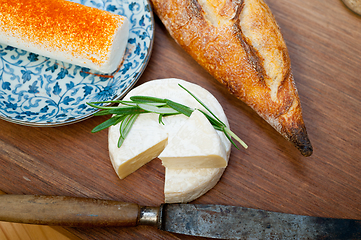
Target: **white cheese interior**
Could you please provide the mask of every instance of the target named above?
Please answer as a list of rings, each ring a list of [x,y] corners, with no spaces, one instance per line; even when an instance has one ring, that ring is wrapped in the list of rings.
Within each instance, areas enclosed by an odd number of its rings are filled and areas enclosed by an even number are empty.
[[[131,173],[134,168],[128,168],[120,169],[123,165],[127,167],[128,163],[119,164],[124,161],[119,159],[124,152],[131,153],[126,158],[132,163],[131,165],[139,167],[152,160],[156,154],[149,156],[147,151],[156,152],[161,149],[153,150],[157,144],[167,143],[173,140],[179,130],[190,118],[183,115],[176,115],[163,118],[164,125],[158,123],[158,114],[148,114],[154,116],[147,118],[138,118],[134,124],[133,128],[120,149],[116,145],[119,135],[119,125],[109,128],[109,150],[112,163],[118,175],[127,175]],[[180,84],[196,95],[200,99],[204,102],[211,111],[216,114],[219,119],[229,126],[226,116],[221,106],[215,97],[205,89],[195,84],[179,79],[162,79],[147,82],[133,89],[125,96],[124,100],[129,100],[131,96],[139,95],[166,98],[193,108],[198,108],[206,111],[197,101],[177,84]],[[224,172],[224,168],[173,169],[165,168],[165,183],[164,188],[165,202],[169,203],[184,202],[189,202],[201,196],[215,186]],[[222,132],[216,131],[216,133],[224,150],[226,160],[228,161],[231,149],[231,144]],[[139,133],[150,128],[154,130],[150,138],[140,137],[135,140],[131,137],[139,126]],[[128,147],[130,149],[138,148],[142,144],[142,150],[137,150],[137,154],[132,151],[127,151]],[[142,152],[146,157],[141,160],[136,156]],[[162,137],[154,138],[157,130]],[[168,137],[165,141],[164,131]],[[133,163],[139,161],[137,165]]]
[[[158,121],[158,117],[154,114],[140,114],[120,148],[118,148],[118,142],[120,135],[119,125],[113,126],[109,128],[108,141],[109,154],[113,166],[120,179],[124,178],[141,167],[142,166],[158,156],[164,149],[167,143],[168,135],[162,128]]]
[[[27,41],[17,35],[13,36],[5,32],[0,31],[0,43],[6,44],[11,46],[49,58],[84,67],[98,71],[102,73],[111,73],[117,70],[121,63],[123,59],[128,40],[129,34],[129,20],[124,17],[124,21],[120,23],[113,38],[112,44],[107,54],[107,60],[100,65],[94,62],[89,58],[84,58],[80,56],[77,56],[66,51],[57,50],[41,43],[37,42]],[[97,59],[99,57],[95,56],[93,57]],[[0,23],[1,24],[7,24],[5,23]]]
[[[124,56],[126,48],[128,42],[129,32],[129,20],[126,18],[124,18],[123,24],[120,25],[117,30],[114,36],[113,43],[108,54],[108,60],[103,64],[99,67],[92,62],[87,63],[87,66],[92,69],[105,73],[111,73],[115,71],[119,68]]]
[[[162,160],[162,164],[167,168],[184,168],[188,169],[197,168],[225,168],[227,165],[228,158],[220,138],[216,131],[201,111],[196,110],[191,115],[168,144],[164,150],[158,157]]]

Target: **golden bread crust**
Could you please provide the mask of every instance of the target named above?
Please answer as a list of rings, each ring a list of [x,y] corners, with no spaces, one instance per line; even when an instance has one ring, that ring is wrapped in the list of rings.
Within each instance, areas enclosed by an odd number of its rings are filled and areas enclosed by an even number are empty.
[[[152,0],[154,10],[176,42],[216,79],[227,87],[230,92],[250,106],[264,119],[288,140],[294,143],[304,156],[310,156],[313,150],[309,140],[302,116],[302,112],[299,98],[292,74],[290,60],[287,48],[275,19],[267,5],[261,0],[167,0]]]

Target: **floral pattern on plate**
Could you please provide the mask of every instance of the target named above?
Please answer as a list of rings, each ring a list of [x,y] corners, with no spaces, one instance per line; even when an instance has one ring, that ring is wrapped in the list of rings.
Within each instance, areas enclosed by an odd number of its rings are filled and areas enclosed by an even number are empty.
[[[56,126],[69,124],[83,120],[91,116],[96,110],[85,103],[90,102],[113,100],[122,98],[141,76],[150,58],[154,36],[154,21],[150,3],[146,0],[74,0],[74,2],[108,11],[117,14],[127,16],[130,22],[130,30],[127,48],[122,66],[114,74],[102,75],[89,69],[51,59],[7,45],[0,45],[0,118],[19,124],[33,126]]]

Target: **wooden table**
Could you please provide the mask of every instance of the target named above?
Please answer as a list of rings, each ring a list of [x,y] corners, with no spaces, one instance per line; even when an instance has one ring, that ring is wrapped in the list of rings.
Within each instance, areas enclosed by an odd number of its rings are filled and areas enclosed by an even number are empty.
[[[302,104],[305,123],[314,148],[314,154],[308,158],[302,157],[297,150],[247,106],[232,96],[173,41],[160,21],[156,17],[155,40],[151,61],[137,85],[153,79],[177,77],[199,84],[215,95],[222,104],[229,119],[231,127],[249,146],[248,150],[237,150],[233,148],[229,165],[219,183],[210,191],[193,203],[234,205],[289,213],[329,217],[361,219],[361,18],[346,8],[340,0],[266,0],[276,17],[288,46],[294,75]],[[145,205],[157,206],[163,202],[163,191],[164,169],[157,158],[123,180],[118,179],[109,160],[107,146],[107,131],[94,134],[89,131],[108,117],[94,117],[85,121],[67,126],[50,128],[38,128],[22,126],[0,120],[0,189],[9,194],[38,194],[76,196],[127,201]],[[194,239],[190,237],[163,232],[150,227],[130,228],[82,229],[68,229],[74,234],[85,239],[132,239],[136,238],[169,239]]]

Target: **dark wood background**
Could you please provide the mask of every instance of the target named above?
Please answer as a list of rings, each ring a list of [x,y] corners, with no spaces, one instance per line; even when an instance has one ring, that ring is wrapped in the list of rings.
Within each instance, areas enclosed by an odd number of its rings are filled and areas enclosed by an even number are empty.
[[[153,79],[175,77],[199,84],[215,95],[222,104],[227,115],[232,129],[249,145],[249,149],[239,151],[233,148],[229,165],[220,181],[213,189],[192,203],[234,205],[297,214],[329,217],[361,219],[361,18],[353,13],[339,0],[266,0],[274,14],[280,26],[289,50],[294,75],[302,104],[304,119],[315,153],[309,158],[302,157],[297,150],[247,106],[232,96],[173,41],[157,17],[155,19],[155,38],[153,52],[148,66],[137,85]],[[107,131],[94,134],[89,131],[108,117],[94,117],[85,121],[67,126],[50,128],[37,128],[18,125],[0,120],[0,189],[9,194],[37,194],[88,197],[132,202],[143,205],[157,206],[163,202],[164,169],[157,158],[123,180],[118,179],[109,160],[107,146]],[[86,229],[68,229],[83,239],[128,239],[141,238],[164,239],[194,239],[189,237],[159,231],[150,227]]]

